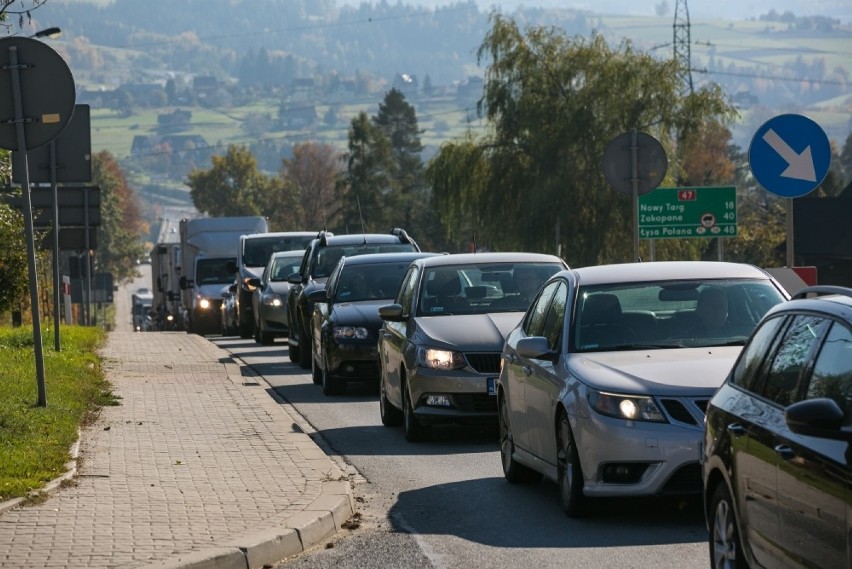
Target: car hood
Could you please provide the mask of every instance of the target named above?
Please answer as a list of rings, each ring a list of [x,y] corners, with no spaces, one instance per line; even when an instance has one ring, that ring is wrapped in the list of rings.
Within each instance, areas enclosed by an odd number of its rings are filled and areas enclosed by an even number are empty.
[[[350,325],[362,325],[371,329],[376,330],[380,328],[382,322],[378,312],[378,308],[392,302],[392,299],[373,299],[369,300],[352,302],[342,302],[334,304],[332,311],[335,324]]]
[[[659,350],[607,352],[569,355],[566,362],[569,372],[586,384],[596,389],[643,394],[668,395],[712,394],[725,380],[742,348],[736,347],[725,347],[667,349]]]
[[[222,295],[228,291],[230,283],[226,284],[208,284],[197,286],[194,289],[195,295],[199,295],[204,298],[222,300]]]
[[[509,332],[516,327],[524,315],[523,311],[499,313],[468,315],[455,315],[420,317],[417,318],[418,333],[424,336],[418,343],[443,344],[450,349],[465,351],[500,351]]]
[[[284,295],[288,294],[290,290],[292,285],[288,282],[284,281],[277,281],[273,282],[269,282],[266,287],[265,292],[273,293],[275,294]]]

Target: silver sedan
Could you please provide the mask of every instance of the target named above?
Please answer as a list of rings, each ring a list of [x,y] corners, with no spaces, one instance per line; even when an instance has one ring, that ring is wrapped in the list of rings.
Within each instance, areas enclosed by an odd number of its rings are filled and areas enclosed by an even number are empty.
[[[723,381],[753,328],[767,310],[787,297],[784,290],[768,273],[749,265],[713,262],[655,262],[591,267],[562,271],[546,282],[519,325],[509,334],[503,351],[497,388],[503,473],[511,483],[546,477],[558,483],[563,507],[571,517],[588,513],[592,497],[700,493],[702,486],[699,463],[703,431],[703,413],[710,398]]]

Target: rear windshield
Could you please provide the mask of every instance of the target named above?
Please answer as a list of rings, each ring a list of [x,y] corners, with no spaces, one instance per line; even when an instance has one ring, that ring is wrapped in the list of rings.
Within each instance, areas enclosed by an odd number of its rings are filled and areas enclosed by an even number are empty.
[[[265,267],[268,263],[272,254],[279,251],[300,250],[304,250],[312,239],[312,236],[272,236],[268,237],[258,237],[244,240],[243,262],[246,267]]]
[[[342,257],[349,257],[366,254],[379,253],[404,252],[417,252],[418,250],[414,244],[408,243],[392,243],[368,244],[334,245],[324,247],[319,251],[311,276],[314,278],[319,278],[328,277],[336,266]]]

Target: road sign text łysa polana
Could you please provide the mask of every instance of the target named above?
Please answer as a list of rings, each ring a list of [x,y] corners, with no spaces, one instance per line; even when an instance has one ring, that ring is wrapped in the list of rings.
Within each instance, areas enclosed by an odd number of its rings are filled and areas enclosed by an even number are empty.
[[[646,194],[639,196],[639,238],[644,239],[655,239],[705,237],[733,237],[737,234],[736,192],[734,187],[683,187],[679,188],[658,188]]]

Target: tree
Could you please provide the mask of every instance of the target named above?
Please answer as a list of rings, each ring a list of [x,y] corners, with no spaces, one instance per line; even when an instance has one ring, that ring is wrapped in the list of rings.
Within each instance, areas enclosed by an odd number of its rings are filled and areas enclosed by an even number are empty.
[[[190,195],[194,205],[199,212],[212,216],[252,216],[261,215],[268,207],[268,196],[271,180],[258,170],[256,159],[246,147],[229,145],[225,156],[215,156],[211,157],[212,167],[206,170],[196,169],[189,173],[187,184],[190,188]]]
[[[347,168],[343,177],[339,180],[336,189],[340,228],[345,233],[386,231],[389,226],[390,213],[388,207],[388,198],[391,192],[391,182],[394,171],[394,162],[390,142],[379,127],[375,126],[365,112],[361,111],[351,122],[348,135],[348,151],[345,155]]]
[[[106,150],[93,156],[92,165],[92,183],[100,188],[100,199],[101,223],[98,230],[97,271],[112,273],[115,282],[127,281],[138,276],[135,266],[137,261],[146,253],[141,237],[149,232],[147,224],[142,221],[134,192],[128,185],[125,175],[114,156]]]
[[[32,12],[45,4],[48,0],[30,0],[27,8],[27,3],[23,1],[17,2],[10,0],[3,0],[0,4],[0,27],[5,28],[7,33],[13,31],[15,24],[20,29],[24,28],[26,24],[31,24],[32,20]],[[7,23],[11,15],[13,23]]]
[[[309,142],[298,144],[294,147],[292,158],[282,160],[280,176],[284,183],[292,188],[298,199],[299,208],[301,212],[298,225],[308,229],[316,229],[335,225],[337,221],[334,200],[335,185],[342,173],[342,158],[334,147],[327,144]]]
[[[523,33],[513,21],[495,13],[491,15],[491,26],[478,51],[478,61],[488,60],[483,95],[477,106],[492,131],[476,142],[488,164],[485,183],[468,186],[447,184],[435,190],[438,200],[477,209],[483,235],[493,249],[556,252],[558,247],[569,262],[580,266],[632,259],[632,220],[630,199],[613,191],[604,180],[600,162],[609,141],[632,128],[652,134],[671,150],[675,141],[698,131],[707,121],[726,122],[735,112],[714,84],[682,97],[677,61],[661,61],[635,50],[627,40],[612,49],[600,34],[569,39],[556,28],[530,27]],[[455,154],[449,150],[438,155],[431,166],[432,175],[441,179],[465,178],[463,173],[449,171],[459,163],[440,159]]]
[[[4,203],[0,203],[0,240],[4,245],[0,250],[0,313],[15,309],[28,299],[28,270],[27,247],[23,230],[24,222],[22,214]]]

